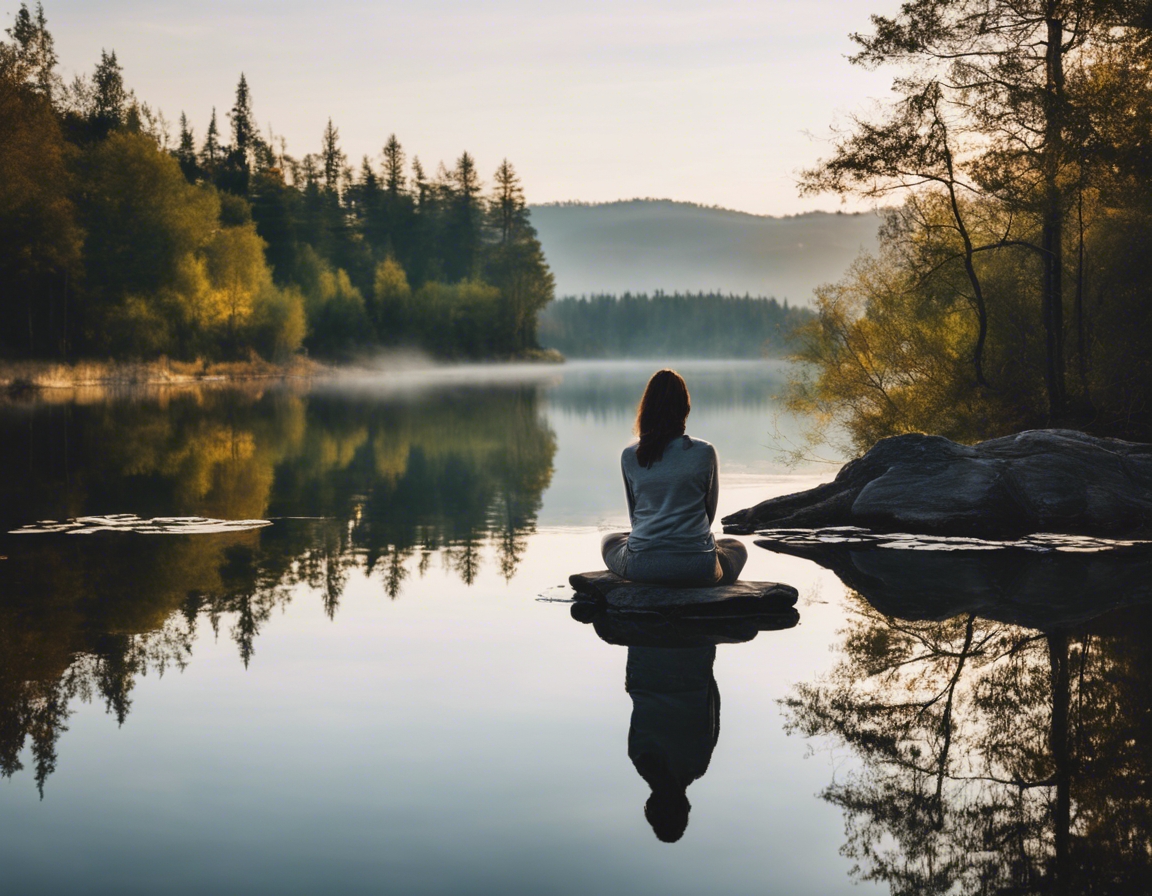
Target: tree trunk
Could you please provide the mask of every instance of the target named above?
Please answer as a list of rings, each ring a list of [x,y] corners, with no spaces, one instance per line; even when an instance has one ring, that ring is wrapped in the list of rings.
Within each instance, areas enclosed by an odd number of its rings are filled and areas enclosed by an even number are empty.
[[[1077,255],[1077,269],[1074,299],[1074,306],[1077,346],[1078,372],[1084,405],[1090,405],[1088,381],[1088,352],[1087,325],[1084,312],[1085,266],[1084,222],[1083,211],[1083,187],[1078,191],[1077,216],[1078,232]]]
[[[1045,377],[1049,403],[1049,422],[1059,422],[1065,414],[1064,360],[1063,355],[1063,262],[1062,251],[1063,199],[1059,181],[1060,165],[1063,153],[1063,124],[1064,78],[1062,52],[1063,27],[1061,19],[1049,18],[1047,22],[1044,167],[1045,194],[1043,200],[1042,247],[1043,252],[1042,311],[1046,341]]]

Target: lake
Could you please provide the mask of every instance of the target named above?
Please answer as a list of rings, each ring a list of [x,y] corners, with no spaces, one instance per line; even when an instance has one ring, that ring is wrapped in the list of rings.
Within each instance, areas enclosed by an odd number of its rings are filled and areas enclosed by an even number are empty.
[[[618,458],[652,362],[377,370],[312,384],[80,392],[0,403],[0,723],[0,859],[5,893],[739,894],[1136,892],[1152,881],[1152,594],[1152,564],[1139,552],[1078,553],[1065,546],[957,552],[864,544],[773,552],[753,545],[743,578],[784,582],[799,589],[799,624],[669,633],[666,621],[581,624],[571,614],[569,574],[601,568],[600,537],[628,526]],[[780,404],[788,368],[779,362],[679,363],[694,397],[688,432],[715,443],[721,462],[720,515],[832,478],[834,462],[784,463],[805,429]],[[652,790],[633,760],[647,749],[661,751],[690,783],[688,821],[665,843],[644,810]]]

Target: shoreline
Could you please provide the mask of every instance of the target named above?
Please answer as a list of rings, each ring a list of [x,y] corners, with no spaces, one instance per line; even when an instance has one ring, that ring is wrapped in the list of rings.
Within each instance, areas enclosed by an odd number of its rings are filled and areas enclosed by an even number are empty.
[[[288,362],[278,364],[260,360],[210,363],[202,361],[183,362],[166,359],[144,362],[86,360],[73,362],[63,362],[39,360],[15,361],[0,360],[0,389],[12,395],[50,390],[63,390],[92,387],[140,386],[144,385],[177,386],[267,380],[310,379],[331,375],[336,368],[305,358],[295,358]]]
[[[48,392],[95,388],[154,386],[180,387],[267,381],[308,381],[333,378],[345,372],[367,369],[355,360],[338,364],[321,362],[305,357],[296,357],[280,364],[260,359],[228,362],[179,361],[163,358],[151,361],[86,360],[71,362],[40,360],[0,360],[0,393],[10,397]],[[567,359],[551,350],[539,350],[512,357],[479,360],[471,363],[526,363],[546,365],[561,364]],[[453,364],[461,361],[427,359],[430,365]]]

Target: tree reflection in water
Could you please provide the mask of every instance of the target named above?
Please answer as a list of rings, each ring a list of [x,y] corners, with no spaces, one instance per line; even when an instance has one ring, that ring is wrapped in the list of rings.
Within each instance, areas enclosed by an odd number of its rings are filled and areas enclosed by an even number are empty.
[[[784,702],[790,730],[851,748],[861,766],[828,787],[823,796],[845,812],[847,839],[842,853],[856,861],[859,878],[887,883],[895,894],[994,893],[1148,893],[1152,876],[1152,616],[1144,606],[1131,605],[1152,583],[1152,555],[1127,553],[1084,556],[1006,552],[925,553],[839,549],[793,550],[835,570],[855,590],[849,593],[850,618],[838,646],[840,658],[830,673],[814,683],[799,684]],[[1098,581],[1131,582],[1137,594],[1080,590],[1085,575]],[[1042,580],[1048,590],[1048,610],[1034,586]],[[952,612],[975,601],[981,612]]]
[[[0,776],[15,775],[28,743],[40,793],[56,764],[56,745],[76,700],[99,700],[123,724],[137,677],[187,664],[201,619],[230,634],[245,665],[252,661],[262,625],[304,585],[321,596],[328,616],[334,617],[351,570],[364,570],[394,600],[410,575],[424,576],[435,557],[471,585],[489,554],[505,579],[515,575],[551,475],[555,441],[531,386],[423,394],[419,402],[337,394],[298,394],[289,389],[200,391],[132,400],[0,405],[0,534],[38,520],[126,512],[144,517],[189,515],[228,519],[275,519],[275,525],[258,531],[196,536],[0,535],[0,687]]]

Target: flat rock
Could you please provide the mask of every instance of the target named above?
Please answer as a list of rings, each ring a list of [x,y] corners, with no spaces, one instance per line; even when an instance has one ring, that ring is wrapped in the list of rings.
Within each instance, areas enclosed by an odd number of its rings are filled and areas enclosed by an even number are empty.
[[[775,612],[793,607],[798,599],[798,591],[789,585],[767,582],[739,581],[730,585],[684,588],[633,582],[622,578],[606,570],[571,575],[569,581],[579,599],[603,601],[610,607],[621,610],[637,611],[658,609],[700,613],[716,612],[728,615],[742,610],[750,614]]]
[[[877,531],[1005,538],[1040,532],[1109,536],[1152,532],[1152,445],[1094,437],[1073,430],[1033,430],[967,447],[938,436],[911,434],[883,439],[864,455],[844,466],[833,481],[803,492],[768,500],[722,519],[726,533],[748,534],[764,528],[822,528],[853,525]]]

